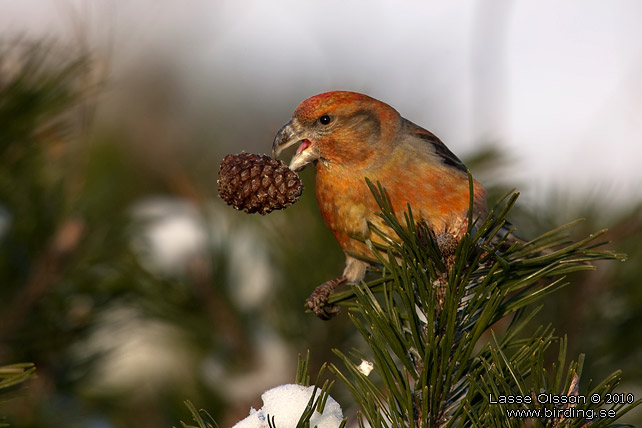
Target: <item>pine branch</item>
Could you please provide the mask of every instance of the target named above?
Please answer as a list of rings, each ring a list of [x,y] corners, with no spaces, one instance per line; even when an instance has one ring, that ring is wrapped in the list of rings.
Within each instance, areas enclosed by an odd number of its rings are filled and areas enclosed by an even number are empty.
[[[0,367],[0,401],[10,400],[17,389],[28,380],[35,376],[35,366],[31,363],[19,363]],[[10,425],[4,422],[4,417],[0,414],[0,427],[7,427]]]
[[[198,424],[197,426],[189,425],[181,421],[182,428],[219,428],[218,424],[217,424],[213,418],[207,411],[203,409],[197,410],[195,406],[189,401],[185,401],[185,406],[189,409],[194,421]]]
[[[519,426],[525,421],[508,418],[504,408],[489,405],[489,394],[527,394],[540,388],[555,394],[569,393],[572,381],[577,388],[582,363],[571,363],[565,376],[561,370],[565,364],[565,340],[561,340],[559,359],[553,368],[554,380],[547,380],[544,364],[546,351],[556,339],[550,327],[539,329],[532,335],[520,340],[520,335],[539,307],[525,314],[524,309],[565,285],[565,275],[571,272],[594,269],[590,262],[597,260],[621,260],[625,256],[613,252],[596,250],[601,231],[578,242],[571,242],[564,232],[572,225],[561,227],[524,244],[512,243],[505,231],[505,217],[517,198],[517,193],[503,200],[483,219],[469,219],[468,230],[453,249],[442,243],[452,241],[452,237],[432,234],[427,224],[415,220],[411,208],[401,216],[393,212],[383,187],[367,182],[381,210],[380,216],[396,236],[384,236],[387,247],[368,244],[375,250],[381,269],[381,278],[369,283],[356,284],[350,291],[332,296],[330,301],[349,306],[351,319],[369,347],[378,379],[374,379],[360,371],[356,364],[363,356],[356,353],[351,356],[335,350],[346,366],[345,372],[332,364],[331,369],[348,387],[359,404],[365,418],[372,427],[408,427]],[[500,339],[493,334],[493,343],[484,343],[482,336],[498,321],[510,315],[514,318]],[[556,426],[569,422],[554,418],[540,426]],[[602,393],[613,388],[613,378],[599,387]],[[589,419],[573,419],[576,427]],[[631,406],[619,408],[618,418]],[[383,236],[380,230],[373,228],[372,232]],[[614,420],[606,418],[602,427]]]

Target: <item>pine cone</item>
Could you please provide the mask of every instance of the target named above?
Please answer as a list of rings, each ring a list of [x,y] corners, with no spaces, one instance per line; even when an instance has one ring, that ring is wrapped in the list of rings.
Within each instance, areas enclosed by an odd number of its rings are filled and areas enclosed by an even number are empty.
[[[227,155],[223,160],[220,166],[218,183],[219,189],[219,196],[228,204],[239,210],[243,210],[249,213],[258,212],[263,215],[277,209],[283,209],[294,203],[301,196],[303,189],[303,185],[297,174],[289,168],[283,161],[273,159],[268,156],[245,153],[234,155]]]

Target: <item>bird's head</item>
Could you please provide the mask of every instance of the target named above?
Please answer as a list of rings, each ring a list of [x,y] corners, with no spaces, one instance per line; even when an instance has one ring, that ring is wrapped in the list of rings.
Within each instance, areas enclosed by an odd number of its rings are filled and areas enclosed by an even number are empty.
[[[301,170],[308,165],[320,161],[325,164],[347,165],[364,167],[376,157],[391,149],[390,145],[399,129],[401,122],[401,118],[396,110],[384,103],[365,95],[353,92],[341,91],[335,91],[319,94],[305,100],[296,108],[291,119],[278,132],[274,139],[272,154],[275,159],[284,149],[299,144],[290,164],[290,168],[296,171]]]

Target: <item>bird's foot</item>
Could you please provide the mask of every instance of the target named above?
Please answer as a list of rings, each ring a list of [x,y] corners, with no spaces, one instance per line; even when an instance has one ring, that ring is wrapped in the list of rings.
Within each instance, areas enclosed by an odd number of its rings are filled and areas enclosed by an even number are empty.
[[[338,306],[328,303],[329,297],[333,290],[348,280],[345,276],[340,276],[340,277],[330,280],[318,286],[306,301],[306,306],[319,318],[323,320],[328,320],[337,315],[340,309]]]

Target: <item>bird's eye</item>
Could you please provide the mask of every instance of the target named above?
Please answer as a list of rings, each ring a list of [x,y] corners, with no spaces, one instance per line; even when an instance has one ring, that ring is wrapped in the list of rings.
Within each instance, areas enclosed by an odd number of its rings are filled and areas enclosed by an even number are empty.
[[[325,114],[321,116],[320,115],[319,121],[321,124],[326,125],[330,123],[332,119],[329,115]]]

